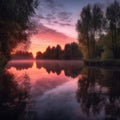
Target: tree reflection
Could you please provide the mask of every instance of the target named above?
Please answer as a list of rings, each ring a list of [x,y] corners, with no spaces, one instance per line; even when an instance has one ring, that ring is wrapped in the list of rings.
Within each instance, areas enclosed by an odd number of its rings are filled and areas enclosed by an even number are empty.
[[[83,74],[81,78],[80,78],[78,82],[77,99],[81,106],[82,111],[88,116],[89,115],[94,115],[95,117],[99,116],[104,119],[107,120],[116,120],[120,119],[120,82],[120,71],[116,70],[94,69],[96,68],[86,68],[86,69]]]
[[[32,68],[33,64],[33,61],[23,61],[21,62],[17,61],[19,62],[12,61],[7,64],[7,69],[12,68],[10,67],[14,67],[18,70],[20,70]]]
[[[72,78],[76,78],[80,73],[82,69],[82,65],[81,61],[55,61],[51,60],[53,61],[48,60],[45,60],[41,61],[36,61],[36,66],[38,69],[45,68],[46,72],[50,74],[51,72],[53,73],[57,73],[55,74],[60,75],[63,70],[65,75],[65,76],[72,77]],[[6,68],[9,69],[13,67],[17,69],[18,70],[22,70],[26,69],[33,68],[33,62],[35,61],[30,61],[25,60],[21,61],[12,61],[7,64]]]
[[[48,73],[52,72],[53,73],[57,73],[55,74],[60,75],[63,70],[65,75],[66,76],[70,76],[68,77],[76,78],[80,73],[82,69],[82,64],[80,62],[74,61],[37,61],[36,64],[37,68],[41,69],[42,67],[45,68]]]
[[[17,82],[14,78],[14,76],[8,72],[4,71],[1,71],[0,74],[0,119],[5,120],[17,120],[25,111],[28,99],[29,99],[29,91],[30,89],[29,78],[26,74],[25,77],[24,75],[23,82],[19,85]]]

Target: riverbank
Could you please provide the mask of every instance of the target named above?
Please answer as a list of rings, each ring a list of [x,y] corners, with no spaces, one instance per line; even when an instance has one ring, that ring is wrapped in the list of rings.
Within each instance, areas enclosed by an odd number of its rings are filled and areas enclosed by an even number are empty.
[[[112,60],[114,59],[108,60],[94,60],[90,59],[88,60],[84,60],[84,64],[88,66],[93,66],[106,67],[120,67],[120,60]]]

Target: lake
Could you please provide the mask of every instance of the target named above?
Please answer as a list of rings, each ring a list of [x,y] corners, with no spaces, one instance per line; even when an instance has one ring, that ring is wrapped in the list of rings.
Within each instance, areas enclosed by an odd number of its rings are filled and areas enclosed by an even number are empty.
[[[120,68],[105,68],[89,67],[83,66],[82,61],[68,61],[42,60],[38,61],[32,60],[26,61],[28,60],[20,60],[22,61],[16,60],[18,61],[10,61],[3,72],[1,72],[0,79],[1,79],[0,84],[0,119],[3,120],[120,120]]]

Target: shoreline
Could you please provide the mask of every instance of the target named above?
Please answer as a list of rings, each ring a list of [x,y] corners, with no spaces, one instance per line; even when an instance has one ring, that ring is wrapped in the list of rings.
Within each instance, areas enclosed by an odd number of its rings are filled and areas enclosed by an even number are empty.
[[[92,66],[101,67],[120,67],[120,60],[94,60],[90,59],[92,60],[84,60],[84,64],[88,66]]]

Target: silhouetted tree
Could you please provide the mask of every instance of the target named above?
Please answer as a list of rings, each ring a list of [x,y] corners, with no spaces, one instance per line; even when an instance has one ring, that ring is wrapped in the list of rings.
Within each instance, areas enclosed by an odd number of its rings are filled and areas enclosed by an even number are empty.
[[[49,59],[51,55],[51,49],[49,45],[46,50],[43,54],[43,58],[46,59],[48,58]]]
[[[36,59],[43,59],[43,54],[41,52],[37,52],[36,55]]]
[[[90,5],[87,5],[87,6],[83,8],[80,17],[81,15],[81,19],[78,20],[77,24],[78,38],[79,42],[82,48],[83,47],[85,46],[85,49],[87,49],[86,53],[84,54],[84,58],[86,56],[90,57],[90,47],[89,43],[90,45],[89,40],[90,42],[89,38],[90,40],[89,35],[90,26],[91,22],[90,24],[91,18]]]
[[[55,58],[56,56],[56,47],[52,47],[51,50],[50,59],[57,59]]]
[[[79,46],[77,43],[73,42],[72,44],[71,42],[71,56],[72,58],[70,59],[81,59],[83,56]]]
[[[74,42],[70,44],[66,44],[64,50],[64,59],[81,59],[82,58],[82,54],[80,49],[77,43]]]
[[[78,38],[80,43],[80,46],[83,48],[84,52],[83,51],[84,55],[84,57],[91,58],[95,58],[95,49],[96,45],[95,44],[96,41],[95,38],[97,34],[98,36],[102,27],[103,21],[103,13],[101,9],[98,4],[95,4],[92,8],[89,4],[83,8],[81,14],[80,13],[80,18],[77,23],[77,29],[79,36]],[[86,54],[85,52],[84,54],[85,50],[84,49],[87,49]]]
[[[67,59],[71,59],[71,57],[72,53],[70,44],[66,44],[64,50],[64,58]]]
[[[12,55],[12,59],[33,59],[33,55],[32,52],[30,52],[24,51],[26,52],[21,51],[17,51],[16,53]]]
[[[110,33],[112,40],[112,50],[114,58],[119,58],[120,57],[119,48],[120,46],[118,46],[120,43],[118,36],[120,33],[120,3],[116,1],[115,1],[107,7],[106,15],[108,26],[108,34],[110,31]]]
[[[10,59],[11,53],[11,52],[18,44],[22,42],[25,43],[28,39],[28,31],[25,30],[28,30],[30,23],[29,25],[30,17],[35,13],[34,11],[37,5],[37,0],[1,0],[0,3],[0,55],[5,57],[6,59]]]
[[[60,45],[58,45],[56,46],[55,55],[56,60],[57,59],[61,59],[62,50]]]
[[[70,44],[66,44],[64,48],[64,50],[62,50],[60,45],[58,45],[55,47],[50,48],[50,47],[49,45],[44,53],[38,52],[37,51],[36,58],[37,59],[55,59],[59,60],[64,59],[69,60],[73,59],[74,60],[83,58],[81,57],[83,56],[81,51],[77,43],[74,42]]]

